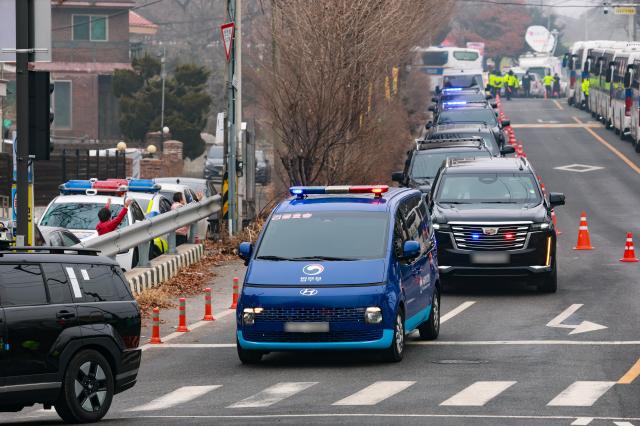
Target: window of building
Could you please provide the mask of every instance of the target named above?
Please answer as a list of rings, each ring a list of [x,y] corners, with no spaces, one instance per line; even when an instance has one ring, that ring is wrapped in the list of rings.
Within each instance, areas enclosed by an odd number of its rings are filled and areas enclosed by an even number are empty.
[[[0,266],[0,276],[2,276],[2,280],[0,280],[0,306],[6,307],[17,306],[41,305],[47,303],[47,298],[41,269],[39,265],[31,264],[4,264]]]
[[[108,17],[99,15],[73,15],[72,21],[73,29],[73,40],[84,41],[108,41],[107,21]]]
[[[55,81],[54,84],[53,100],[54,118],[54,128],[59,129],[67,129],[71,128],[72,95],[71,81]]]

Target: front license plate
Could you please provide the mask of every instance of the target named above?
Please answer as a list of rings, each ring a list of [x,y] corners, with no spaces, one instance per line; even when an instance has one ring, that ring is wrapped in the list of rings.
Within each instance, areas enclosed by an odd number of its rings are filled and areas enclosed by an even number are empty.
[[[471,253],[471,262],[477,264],[505,264],[509,263],[510,259],[509,253]]]
[[[301,333],[316,333],[329,332],[329,322],[286,322],[284,325],[284,332]]]

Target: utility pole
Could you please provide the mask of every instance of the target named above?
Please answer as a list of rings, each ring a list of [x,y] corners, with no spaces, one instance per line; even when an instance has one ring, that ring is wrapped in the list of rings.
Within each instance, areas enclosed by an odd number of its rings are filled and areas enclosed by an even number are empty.
[[[234,80],[236,88],[235,104],[236,142],[237,152],[244,153],[244,146],[242,124],[242,11],[242,0],[235,0],[235,26],[234,49],[234,72],[235,70]],[[245,183],[246,175],[246,158],[242,157],[244,170],[245,171],[239,179],[239,184],[235,191],[238,195],[235,200],[237,200],[237,220],[234,232],[238,231],[242,228],[244,213],[243,201],[245,200],[246,192],[246,187]]]
[[[17,128],[16,149],[17,171],[16,189],[17,203],[17,225],[16,246],[24,246],[28,241],[28,221],[29,217],[28,192],[29,138],[29,73],[28,66],[32,47],[30,37],[32,17],[31,0],[16,0],[16,80]]]
[[[229,152],[227,165],[229,190],[228,194],[229,204],[229,234],[234,235],[237,230],[237,173],[236,169],[237,153],[237,130],[238,124],[236,119],[235,102],[235,92],[236,76],[235,72],[236,48],[235,35],[231,40],[231,55],[230,60],[227,66],[227,87],[228,131]],[[237,17],[236,10],[236,0],[227,0],[228,20],[235,23]]]

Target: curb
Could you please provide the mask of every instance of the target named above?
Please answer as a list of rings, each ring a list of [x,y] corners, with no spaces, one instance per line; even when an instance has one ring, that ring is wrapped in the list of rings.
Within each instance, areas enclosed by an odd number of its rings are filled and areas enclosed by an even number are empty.
[[[139,294],[148,289],[157,287],[163,282],[178,275],[180,270],[197,262],[204,256],[204,245],[200,244],[184,244],[177,247],[178,255],[162,255],[150,261],[151,266],[147,268],[135,268],[125,273],[127,279],[131,290],[134,295]]]

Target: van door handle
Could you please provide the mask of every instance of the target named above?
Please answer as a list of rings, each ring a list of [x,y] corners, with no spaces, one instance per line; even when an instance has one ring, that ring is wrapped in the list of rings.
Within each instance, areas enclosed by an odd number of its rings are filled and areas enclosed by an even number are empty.
[[[60,311],[56,314],[56,318],[59,319],[70,319],[75,318],[75,314],[71,312],[67,311]]]

